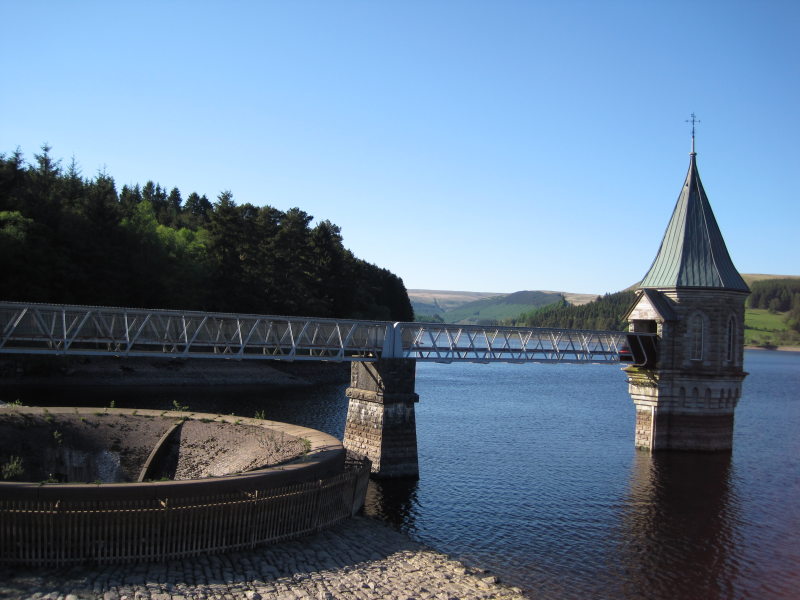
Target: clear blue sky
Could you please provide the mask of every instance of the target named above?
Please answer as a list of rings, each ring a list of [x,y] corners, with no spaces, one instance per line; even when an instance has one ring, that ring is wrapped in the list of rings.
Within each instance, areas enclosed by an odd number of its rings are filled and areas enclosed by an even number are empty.
[[[223,190],[231,190],[237,202],[301,208],[342,228],[345,244],[360,257],[398,273],[409,288],[510,292],[527,288],[599,293],[620,290],[643,277],[656,253],[688,167],[690,112],[699,116],[697,147],[700,173],[732,257],[741,272],[800,274],[798,183],[800,168],[800,2],[781,2],[615,2],[453,1],[49,2],[1,0],[0,152],[8,154],[19,146],[29,161],[44,142],[65,165],[73,155],[88,178],[104,168],[121,185],[150,181],[215,198]]]

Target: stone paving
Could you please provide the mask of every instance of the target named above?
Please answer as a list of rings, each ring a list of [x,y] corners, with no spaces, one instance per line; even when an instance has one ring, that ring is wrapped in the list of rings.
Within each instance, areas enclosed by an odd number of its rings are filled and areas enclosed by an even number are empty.
[[[356,600],[387,599],[395,600],[516,599],[524,598],[521,589],[504,585],[487,572],[465,566],[416,542],[372,519],[357,516],[330,530],[308,537],[244,552],[205,556],[166,563],[158,563],[41,569],[0,568],[0,598],[68,600],[147,600],[234,599],[319,600],[341,599]]]

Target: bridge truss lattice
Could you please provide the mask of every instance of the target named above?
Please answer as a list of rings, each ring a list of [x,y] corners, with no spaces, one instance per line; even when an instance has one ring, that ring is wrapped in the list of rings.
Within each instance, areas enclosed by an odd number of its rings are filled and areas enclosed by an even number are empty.
[[[270,360],[376,361],[380,358],[409,358],[425,362],[523,362],[619,363],[619,355],[631,334],[620,332],[418,323],[409,323],[161,310],[6,302],[0,302],[0,354],[155,356],[178,358],[216,358]]]

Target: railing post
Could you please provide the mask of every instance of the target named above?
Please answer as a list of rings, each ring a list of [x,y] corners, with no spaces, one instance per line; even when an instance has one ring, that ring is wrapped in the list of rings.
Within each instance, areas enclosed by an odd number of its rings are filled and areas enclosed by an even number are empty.
[[[393,358],[403,358],[402,337],[402,323],[398,322],[391,324],[387,324],[382,353],[381,357],[386,359]]]

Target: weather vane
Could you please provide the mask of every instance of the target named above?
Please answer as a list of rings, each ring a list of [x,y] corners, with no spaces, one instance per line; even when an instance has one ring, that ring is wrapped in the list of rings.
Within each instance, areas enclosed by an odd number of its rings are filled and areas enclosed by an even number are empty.
[[[691,123],[692,127],[691,133],[692,137],[692,154],[696,153],[695,152],[695,128],[696,124],[701,122],[698,118],[697,120],[695,113],[691,113],[690,118],[684,122]]]

